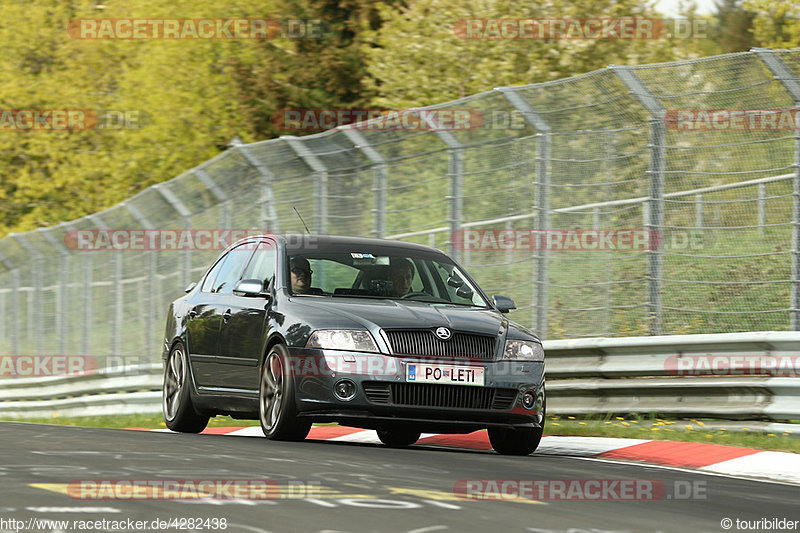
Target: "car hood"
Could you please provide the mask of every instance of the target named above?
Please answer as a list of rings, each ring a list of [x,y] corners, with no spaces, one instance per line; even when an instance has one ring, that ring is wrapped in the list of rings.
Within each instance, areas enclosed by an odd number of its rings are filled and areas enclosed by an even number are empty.
[[[456,331],[463,331],[492,336],[505,336],[507,332],[516,338],[526,339],[535,336],[524,328],[510,321],[497,310],[433,304],[410,301],[353,298],[337,299],[310,297],[295,297],[291,299],[293,310],[315,329],[330,328],[363,328],[376,332],[380,329],[414,329],[433,328],[444,326]]]

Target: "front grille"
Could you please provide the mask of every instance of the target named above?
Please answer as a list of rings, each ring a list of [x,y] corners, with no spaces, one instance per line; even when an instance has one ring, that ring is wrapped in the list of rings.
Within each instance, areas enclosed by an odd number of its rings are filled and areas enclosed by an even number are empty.
[[[517,395],[516,389],[491,388],[455,385],[421,384],[371,382],[364,382],[363,387],[367,398],[370,402],[387,405],[398,405],[468,409],[480,409],[507,410],[512,407]]]
[[[459,332],[453,332],[452,337],[445,341],[441,340],[430,330],[384,330],[392,353],[396,355],[465,358],[472,358],[486,360],[494,360],[494,353],[495,337],[491,336]]]

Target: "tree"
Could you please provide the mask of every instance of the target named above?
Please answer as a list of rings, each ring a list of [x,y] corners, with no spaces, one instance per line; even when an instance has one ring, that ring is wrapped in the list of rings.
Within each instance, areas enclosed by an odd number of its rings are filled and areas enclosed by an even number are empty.
[[[237,2],[236,6],[207,4],[198,0],[178,0],[167,6],[155,0],[116,2],[106,7],[91,1],[67,3],[56,0],[40,0],[32,4],[20,2],[5,3],[1,9],[0,41],[5,45],[0,61],[0,109],[82,109],[108,116],[108,111],[126,113],[137,120],[108,127],[104,122],[92,128],[80,128],[69,131],[0,131],[0,236],[10,231],[24,231],[76,218],[112,206],[150,185],[169,179],[217,154],[237,134],[250,141],[231,81],[234,56],[238,65],[258,62],[255,41],[197,40],[75,40],[66,32],[69,21],[80,18],[225,18],[270,16],[261,2]]]
[[[237,63],[234,75],[239,102],[249,128],[247,133],[256,138],[270,138],[286,133],[272,120],[275,114],[284,109],[353,109],[367,105],[373,94],[363,82],[366,76],[366,57],[363,47],[363,35],[365,31],[378,29],[383,21],[371,0],[297,0],[283,4],[275,16],[282,21],[304,19],[321,22],[321,31],[309,38],[283,38],[257,43],[260,60],[256,63]]]
[[[761,46],[772,48],[791,48],[800,46],[800,4],[791,0],[745,0],[743,7],[755,13],[754,24],[754,36]]]
[[[515,85],[548,81],[601,68],[611,64],[638,64],[692,56],[698,44],[678,37],[655,39],[522,39],[464,38],[463,20],[512,18],[516,19],[659,18],[648,3],[640,0],[568,2],[564,0],[524,5],[506,0],[478,0],[467,3],[456,0],[417,0],[404,9],[383,5],[380,14],[386,21],[379,30],[370,33],[365,49],[368,56],[369,87],[379,95],[373,101],[374,105],[399,108],[426,105],[463,97],[503,85]]]
[[[755,13],[743,7],[741,0],[717,0],[716,5],[716,11],[715,16],[718,22],[718,26],[714,36],[720,47],[722,53],[746,51],[758,45],[753,33]]]

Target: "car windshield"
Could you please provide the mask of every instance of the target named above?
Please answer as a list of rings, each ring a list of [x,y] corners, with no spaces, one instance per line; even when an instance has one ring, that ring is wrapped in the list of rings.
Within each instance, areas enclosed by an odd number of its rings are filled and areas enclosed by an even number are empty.
[[[290,289],[293,294],[321,295],[337,298],[367,298],[412,300],[420,302],[481,307],[489,306],[477,288],[458,267],[444,257],[437,255],[436,258],[415,256],[410,254],[397,255],[368,253],[356,250],[344,253],[306,252],[289,255],[289,274],[292,281]]]

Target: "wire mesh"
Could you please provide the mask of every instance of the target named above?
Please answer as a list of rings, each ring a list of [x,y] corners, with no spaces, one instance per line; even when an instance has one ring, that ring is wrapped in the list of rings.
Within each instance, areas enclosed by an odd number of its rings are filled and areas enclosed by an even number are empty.
[[[636,92],[615,67],[554,82],[495,90],[416,111],[433,111],[434,121],[458,115],[467,121],[456,128],[383,129],[367,122],[356,135],[339,129],[301,138],[283,138],[235,147],[168,182],[147,189],[109,210],[62,225],[0,240],[0,354],[77,354],[155,363],[160,357],[166,308],[191,281],[197,281],[237,231],[305,232],[295,208],[314,231],[345,235],[392,237],[442,248],[458,258],[489,294],[510,294],[518,306],[509,316],[547,338],[797,329],[800,266],[797,255],[800,173],[797,99],[790,88],[800,75],[800,50],[762,51],[627,68],[647,94]],[[144,232],[140,245],[118,249],[107,235]],[[763,55],[781,64],[790,75],[778,76]],[[648,95],[663,108],[663,117],[646,104]],[[200,243],[203,232],[217,235]]]

